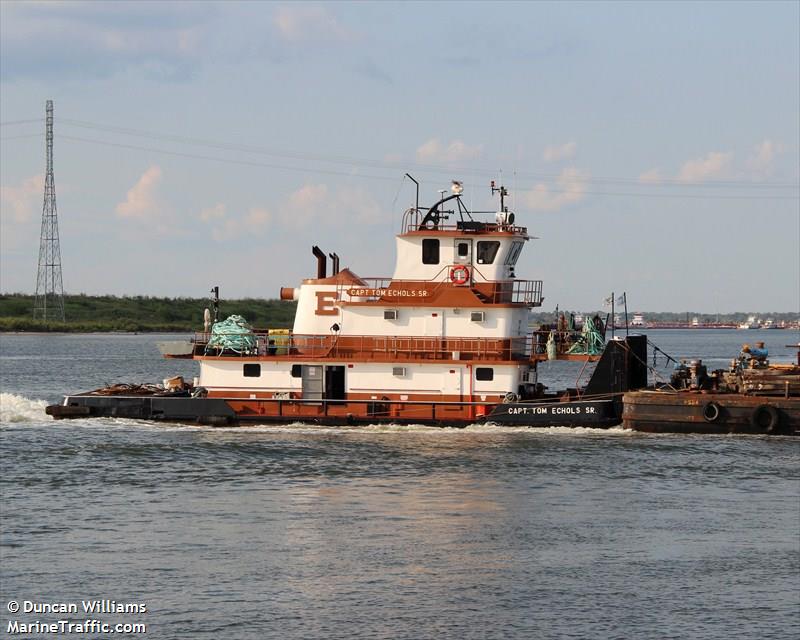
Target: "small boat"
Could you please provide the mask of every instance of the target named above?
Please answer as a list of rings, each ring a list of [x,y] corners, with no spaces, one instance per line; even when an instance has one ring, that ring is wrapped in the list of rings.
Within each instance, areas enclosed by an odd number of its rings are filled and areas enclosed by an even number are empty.
[[[419,190],[415,205],[404,212],[396,244],[396,266],[392,277],[363,277],[340,265],[340,256],[312,247],[317,273],[297,286],[281,288],[280,299],[297,301],[293,330],[254,329],[238,316],[219,321],[217,294],[214,301],[214,323],[183,343],[161,345],[166,358],[189,358],[199,363],[199,376],[190,383],[175,379],[157,387],[115,387],[66,396],[61,404],[46,408],[54,418],[108,416],[221,425],[296,421],[327,424],[415,423],[461,427],[480,422],[538,426],[562,425],[613,426],[622,421],[621,393],[647,385],[645,336],[631,336],[606,343],[601,318],[586,318],[579,327],[561,317],[532,331],[528,329],[529,312],[543,303],[542,281],[521,279],[516,274],[518,259],[531,237],[506,205],[507,188],[491,184],[492,195],[499,196],[499,207],[493,212],[470,212],[462,200],[462,184],[454,181],[449,196],[444,193],[428,208],[419,207]],[[552,393],[539,381],[537,364],[544,360],[599,361],[587,385]]]

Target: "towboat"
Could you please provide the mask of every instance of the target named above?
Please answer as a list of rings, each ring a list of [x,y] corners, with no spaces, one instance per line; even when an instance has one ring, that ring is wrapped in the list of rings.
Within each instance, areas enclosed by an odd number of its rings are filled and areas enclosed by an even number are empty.
[[[477,422],[539,426],[558,425],[608,427],[621,423],[622,393],[647,385],[646,337],[634,335],[606,341],[600,317],[584,319],[582,327],[559,321],[529,329],[530,312],[544,302],[542,280],[519,279],[515,267],[531,236],[506,206],[507,188],[491,183],[491,194],[500,198],[496,211],[469,212],[462,199],[462,185],[456,181],[430,208],[419,207],[419,184],[415,205],[404,211],[396,241],[396,263],[392,277],[361,277],[349,268],[340,268],[340,257],[313,246],[317,274],[294,287],[282,287],[279,298],[297,303],[293,330],[256,330],[236,316],[210,324],[185,343],[161,345],[167,358],[191,358],[199,363],[199,376],[190,383],[177,381],[153,388],[120,386],[66,396],[61,404],[46,408],[54,418],[109,416],[222,425],[279,422],[307,422],[321,424],[413,423],[462,427]],[[544,360],[572,360],[597,363],[586,386],[551,393],[538,379],[537,364]]]

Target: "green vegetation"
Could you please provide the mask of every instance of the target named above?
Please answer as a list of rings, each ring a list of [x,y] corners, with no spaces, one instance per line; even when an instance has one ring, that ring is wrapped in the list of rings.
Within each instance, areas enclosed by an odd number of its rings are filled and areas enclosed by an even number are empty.
[[[33,321],[32,316],[34,297],[30,295],[14,294],[2,294],[0,298],[0,331],[55,331],[59,332],[124,331],[193,331],[202,329],[204,309],[211,306],[209,299],[177,298],[161,298],[145,296],[116,297],[108,296],[65,295],[66,323]],[[293,322],[296,303],[276,300],[251,299],[221,300],[219,313],[221,320],[233,314],[241,315],[256,328],[290,328]]]
[[[18,294],[0,294],[0,331],[102,332],[107,331],[193,331],[202,329],[204,309],[211,306],[209,299],[181,298],[162,298],[146,296],[105,296],[65,295],[66,323],[33,321],[34,296]],[[221,300],[219,318],[224,319],[233,314],[241,315],[256,328],[290,328],[293,322],[296,306],[295,302],[247,298],[236,300]],[[705,314],[693,312],[643,312],[647,322],[688,322],[697,315],[701,323],[715,322],[739,323],[756,312],[744,312],[721,314]],[[799,315],[795,313],[760,313],[755,314],[763,320],[770,318],[777,322],[795,322]],[[538,310],[532,315],[532,323],[556,322],[555,313]],[[604,319],[608,309],[599,312]],[[634,316],[629,311],[629,320]]]

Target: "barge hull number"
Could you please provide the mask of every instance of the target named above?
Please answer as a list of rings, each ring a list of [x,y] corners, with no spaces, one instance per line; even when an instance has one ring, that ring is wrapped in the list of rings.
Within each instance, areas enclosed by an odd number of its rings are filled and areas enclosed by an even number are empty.
[[[542,415],[546,414],[553,415],[558,415],[571,414],[575,415],[586,414],[588,415],[595,414],[595,407],[510,407],[506,413],[513,415]]]

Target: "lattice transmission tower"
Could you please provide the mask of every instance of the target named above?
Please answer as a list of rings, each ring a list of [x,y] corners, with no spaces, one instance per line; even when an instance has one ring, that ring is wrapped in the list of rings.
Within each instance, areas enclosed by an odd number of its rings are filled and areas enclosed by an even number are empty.
[[[40,245],[34,311],[34,319],[65,321],[61,260],[53,166],[53,100],[46,100],[46,173],[44,187],[44,197],[40,239]]]

